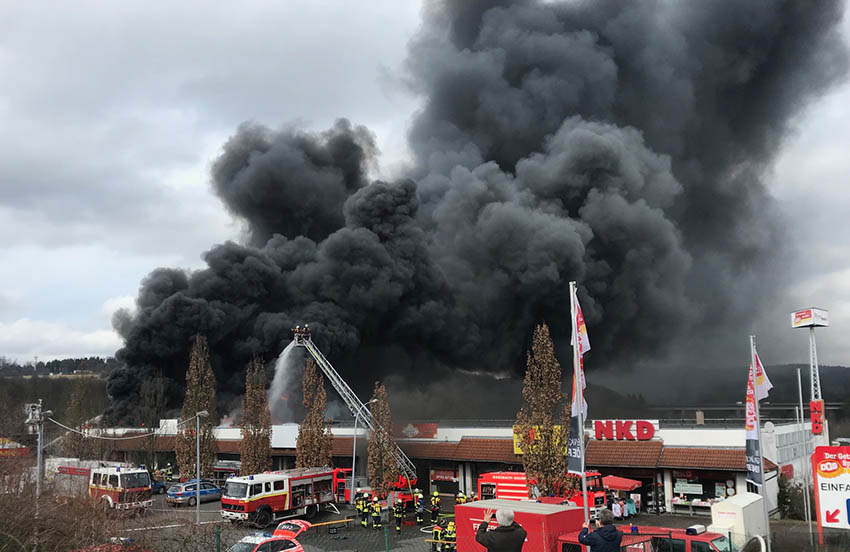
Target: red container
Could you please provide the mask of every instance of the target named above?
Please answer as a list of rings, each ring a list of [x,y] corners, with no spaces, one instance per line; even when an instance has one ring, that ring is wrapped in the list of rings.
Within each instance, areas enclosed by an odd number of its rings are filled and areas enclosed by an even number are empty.
[[[539,552],[558,552],[558,536],[580,529],[584,519],[583,509],[573,506],[546,504],[536,502],[499,499],[492,499],[463,504],[455,507],[455,515],[458,552],[486,552],[486,549],[475,541],[475,534],[484,517],[486,510],[509,509],[514,511],[514,520],[526,530],[527,538],[523,550]],[[490,531],[498,525],[494,517],[489,526]]]

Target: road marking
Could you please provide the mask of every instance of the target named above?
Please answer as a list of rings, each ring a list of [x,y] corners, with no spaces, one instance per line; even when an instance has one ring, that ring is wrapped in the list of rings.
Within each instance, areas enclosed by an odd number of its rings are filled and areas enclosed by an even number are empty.
[[[184,527],[194,525],[194,523],[186,523],[182,524],[176,524],[156,526],[127,529],[124,529],[123,532],[131,532],[151,530],[162,529],[168,529],[173,528]],[[200,525],[213,524],[218,523],[222,523],[218,520],[211,521],[206,521],[200,522]]]

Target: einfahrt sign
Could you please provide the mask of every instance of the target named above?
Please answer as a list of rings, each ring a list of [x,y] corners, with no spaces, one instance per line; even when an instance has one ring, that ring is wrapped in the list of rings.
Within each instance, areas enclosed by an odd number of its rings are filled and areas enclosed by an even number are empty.
[[[816,448],[812,458],[812,465],[814,477],[815,502],[816,508],[820,543],[824,544],[822,532],[823,527],[843,529],[850,529],[850,447],[828,447],[822,446]]]

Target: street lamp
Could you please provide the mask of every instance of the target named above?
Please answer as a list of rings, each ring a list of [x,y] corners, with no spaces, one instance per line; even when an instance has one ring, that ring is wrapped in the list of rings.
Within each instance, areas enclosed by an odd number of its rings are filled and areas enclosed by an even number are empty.
[[[350,504],[354,504],[355,486],[355,471],[356,451],[357,429],[357,425],[359,416],[365,407],[377,401],[377,399],[373,399],[359,407],[355,414],[353,443],[352,458],[352,469],[350,493]]]
[[[199,412],[198,412],[192,417],[177,423],[180,425],[194,419],[196,422],[196,484],[196,524],[200,524],[200,488],[201,484],[200,473],[200,418],[205,418],[209,416],[208,411],[204,410]]]

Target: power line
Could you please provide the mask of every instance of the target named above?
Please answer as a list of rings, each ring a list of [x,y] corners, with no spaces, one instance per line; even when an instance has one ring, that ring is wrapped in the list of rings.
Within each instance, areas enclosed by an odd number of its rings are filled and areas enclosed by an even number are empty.
[[[133,436],[123,437],[110,437],[87,434],[74,428],[65,425],[51,418],[47,418],[47,420],[68,431],[76,433],[88,438],[116,441],[135,439],[153,436],[158,436],[158,431],[152,431]]]

